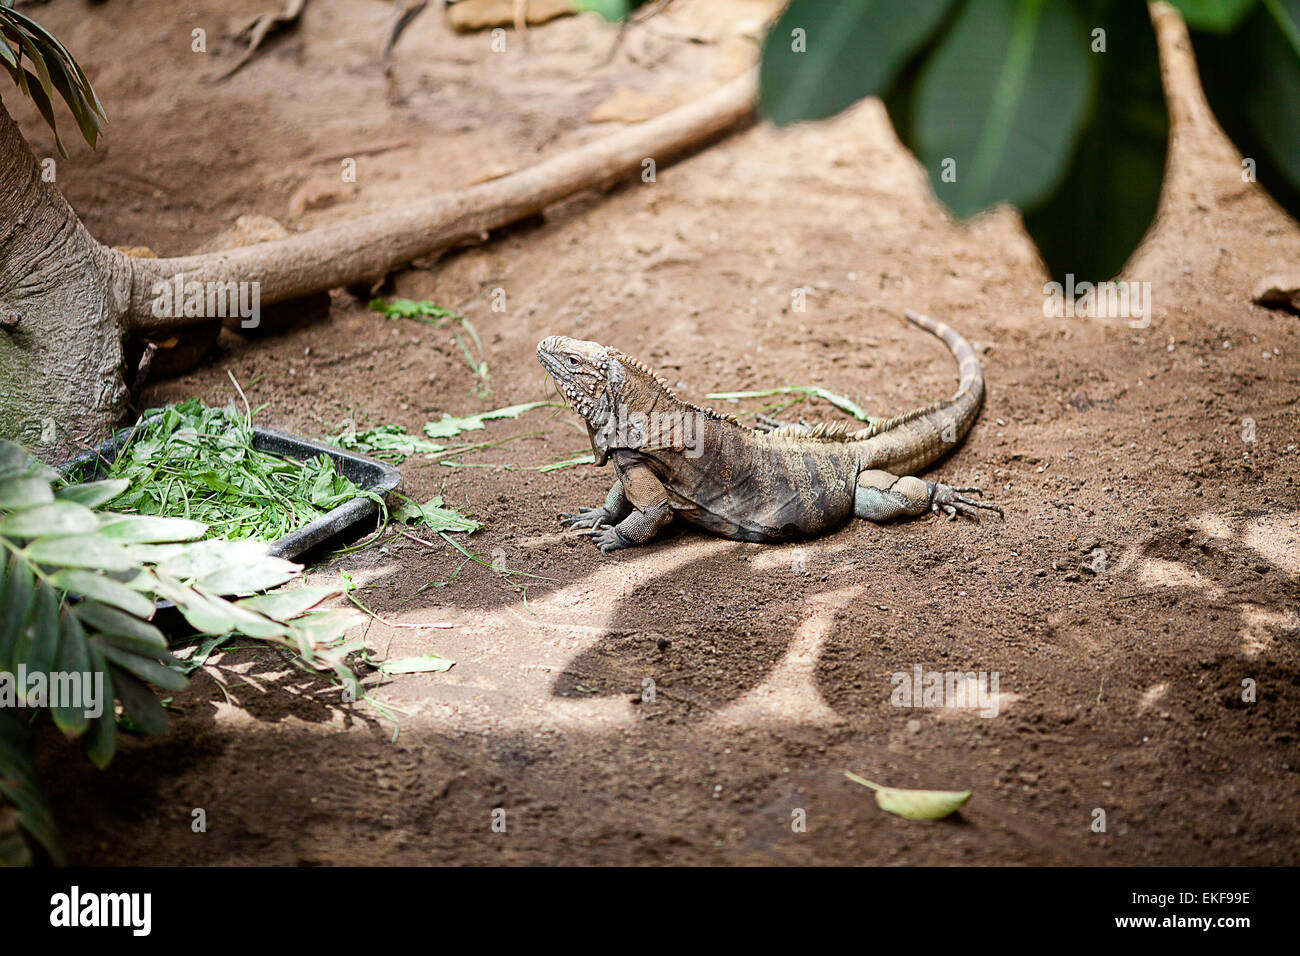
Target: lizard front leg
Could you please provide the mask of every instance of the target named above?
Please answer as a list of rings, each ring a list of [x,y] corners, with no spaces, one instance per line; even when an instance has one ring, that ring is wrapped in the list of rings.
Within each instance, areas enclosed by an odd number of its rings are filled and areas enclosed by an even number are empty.
[[[601,524],[587,532],[602,554],[648,542],[673,518],[666,490],[657,477],[645,466],[638,464],[623,469],[621,483],[625,499],[630,505],[630,512],[616,524]]]
[[[561,513],[560,518],[561,522],[570,528],[594,528],[604,524],[621,522],[634,508],[625,496],[622,481],[616,480],[608,493],[603,506],[595,508],[579,507],[577,513]]]
[[[860,473],[855,494],[855,516],[876,522],[887,522],[901,517],[918,516],[933,510],[934,514],[946,513],[951,521],[961,514],[978,520],[978,509],[992,510],[1002,516],[1002,509],[998,506],[969,498],[964,493],[981,494],[980,489],[973,487],[955,487],[910,476],[899,477],[881,470],[870,470]]]

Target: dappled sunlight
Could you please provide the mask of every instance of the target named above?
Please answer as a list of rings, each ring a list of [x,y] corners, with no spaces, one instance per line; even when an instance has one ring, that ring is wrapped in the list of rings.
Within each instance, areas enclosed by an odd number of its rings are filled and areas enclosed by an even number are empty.
[[[1147,558],[1138,566],[1137,578],[1143,585],[1176,588],[1200,589],[1204,591],[1207,598],[1214,601],[1221,600],[1224,595],[1223,589],[1204,576],[1197,570],[1180,563],[1161,559]]]
[[[1240,633],[1241,639],[1241,650],[1246,657],[1253,658],[1272,648],[1276,643],[1278,634],[1290,630],[1293,634],[1297,623],[1294,613],[1271,610],[1254,604],[1241,604],[1237,606],[1241,614],[1243,623]]]
[[[454,609],[457,627],[437,633],[438,652],[457,661],[456,668],[437,676],[437,693],[403,683],[388,684],[376,694],[387,703],[411,708],[410,720],[421,726],[450,731],[519,731],[610,730],[634,725],[636,718],[628,697],[578,694],[564,697],[553,694],[552,685],[577,656],[597,645],[610,631],[611,621],[623,601],[637,588],[673,572],[700,557],[735,547],[733,543],[703,538],[669,547],[629,553],[615,560],[594,558],[591,573],[529,600],[525,609],[522,600],[492,609]],[[387,647],[393,656],[427,652],[424,638],[414,631],[396,632],[375,621],[367,640],[371,647]],[[429,613],[443,613],[426,609],[417,614],[408,612],[400,620],[413,622]]]
[[[1280,570],[1292,575],[1300,575],[1300,510],[1276,512],[1250,519],[1241,527],[1241,541]]]
[[[710,720],[711,724],[755,727],[767,725],[810,724],[836,724],[844,721],[822,698],[815,681],[817,662],[822,649],[835,624],[838,611],[865,592],[865,588],[853,587],[817,595],[807,602],[812,613],[798,628],[784,656],[763,682],[716,712]]]
[[[1202,539],[1194,558],[1182,562],[1144,555],[1140,548],[1130,548],[1123,558],[1123,567],[1135,567],[1138,580],[1150,587],[1197,590],[1213,605],[1224,605],[1230,595],[1240,590],[1240,567],[1247,564],[1257,575],[1273,574],[1274,578],[1259,578],[1265,587],[1279,574],[1294,577],[1300,574],[1300,511],[1293,510],[1261,515],[1242,516],[1221,512],[1206,512],[1191,519],[1189,526]],[[1249,659],[1274,648],[1279,634],[1296,632],[1296,613],[1246,599],[1225,604],[1241,616],[1238,651]],[[1224,556],[1233,560],[1232,571],[1215,570],[1205,556]],[[1278,585],[1276,600],[1281,603],[1282,585]]]
[[[1138,709],[1140,713],[1144,713],[1162,701],[1166,696],[1170,687],[1167,682],[1161,682],[1148,688],[1143,693],[1138,702]]]

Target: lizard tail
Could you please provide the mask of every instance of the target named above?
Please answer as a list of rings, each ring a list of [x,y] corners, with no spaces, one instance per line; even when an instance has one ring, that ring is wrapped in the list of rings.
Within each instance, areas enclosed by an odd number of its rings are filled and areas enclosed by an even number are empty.
[[[862,443],[861,469],[882,469],[902,476],[917,473],[949,453],[971,428],[982,404],[984,389],[982,371],[974,350],[967,340],[946,324],[908,309],[904,314],[907,320],[940,338],[951,351],[958,364],[960,375],[959,388],[952,399],[913,410],[880,423],[873,429],[875,435]]]

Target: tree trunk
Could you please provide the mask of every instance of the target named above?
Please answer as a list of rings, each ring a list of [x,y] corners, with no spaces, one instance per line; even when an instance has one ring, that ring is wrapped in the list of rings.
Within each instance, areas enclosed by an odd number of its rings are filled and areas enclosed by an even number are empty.
[[[15,438],[50,462],[100,441],[124,417],[127,397],[123,364],[123,337],[212,318],[205,312],[185,315],[176,301],[161,309],[160,302],[175,286],[255,283],[262,306],[360,282],[373,282],[417,258],[486,234],[576,193],[642,172],[648,159],[658,165],[750,118],[756,101],[756,71],[752,71],[695,102],[499,179],[279,240],[209,254],[163,259],[131,258],[96,243],[52,184],[41,181],[39,166],[0,102],[0,209],[19,211],[0,224],[0,437]]]
[[[0,437],[14,438],[48,461],[99,440],[119,421],[126,408],[127,390],[123,375],[123,323],[130,297],[129,277],[118,256],[94,241],[53,183],[43,181],[40,168],[17,127],[0,100],[0,262]]]

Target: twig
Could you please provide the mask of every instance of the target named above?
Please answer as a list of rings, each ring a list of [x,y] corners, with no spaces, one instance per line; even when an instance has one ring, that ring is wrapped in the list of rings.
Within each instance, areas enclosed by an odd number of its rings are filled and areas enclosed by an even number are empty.
[[[393,48],[404,31],[428,6],[428,0],[417,0],[400,11],[390,31],[382,51],[382,59],[387,62],[390,58]]]
[[[210,81],[216,83],[228,78],[248,63],[268,36],[296,26],[307,0],[286,0],[285,8],[279,13],[263,13],[256,18],[237,35],[237,39],[246,35],[250,38],[247,48],[229,68],[212,77]]]

